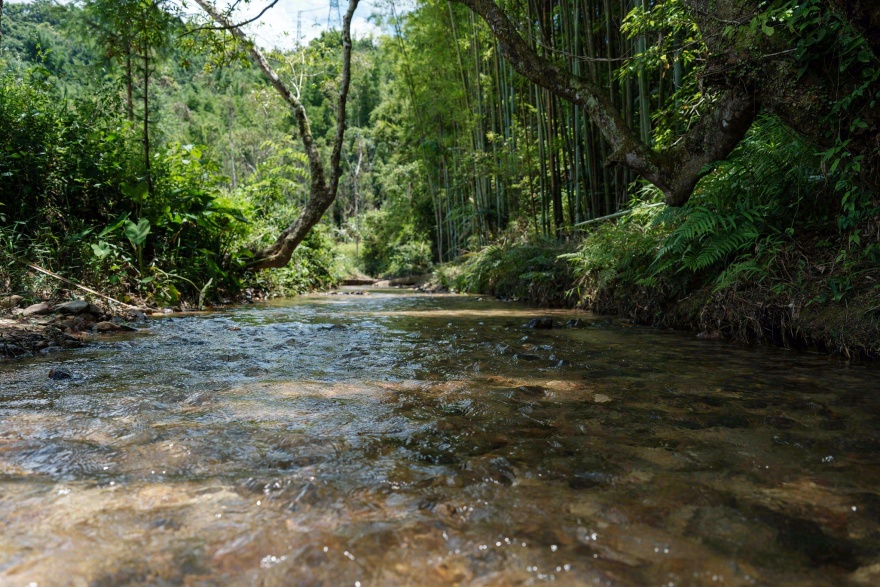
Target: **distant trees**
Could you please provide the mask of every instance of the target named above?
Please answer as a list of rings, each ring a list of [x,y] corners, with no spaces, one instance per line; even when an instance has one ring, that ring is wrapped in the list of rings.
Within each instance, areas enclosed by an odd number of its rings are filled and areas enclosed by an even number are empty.
[[[143,148],[144,178],[148,194],[153,191],[150,130],[151,118],[150,92],[157,61],[169,46],[173,16],[166,10],[167,0],[85,0],[84,15],[87,27],[91,32],[95,41],[104,49],[107,58],[122,65],[126,96],[126,115],[131,122],[135,120],[135,87],[139,84],[141,105],[140,119]]]

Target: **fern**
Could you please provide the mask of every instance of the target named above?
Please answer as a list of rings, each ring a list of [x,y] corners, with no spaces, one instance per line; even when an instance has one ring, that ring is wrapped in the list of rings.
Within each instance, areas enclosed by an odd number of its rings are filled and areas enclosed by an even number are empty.
[[[786,241],[785,230],[779,227],[795,218],[800,201],[807,192],[816,191],[815,180],[810,177],[807,170],[816,168],[811,165],[792,165],[791,161],[802,162],[816,158],[805,145],[791,136],[785,128],[772,118],[762,118],[729,160],[720,164],[699,186],[688,204],[680,209],[668,209],[654,221],[670,228],[669,235],[660,247],[654,260],[649,278],[642,282],[655,284],[660,276],[672,273],[715,274],[715,288],[725,287],[737,279],[761,280],[767,275],[773,257]],[[753,258],[758,252],[762,256],[761,262]]]

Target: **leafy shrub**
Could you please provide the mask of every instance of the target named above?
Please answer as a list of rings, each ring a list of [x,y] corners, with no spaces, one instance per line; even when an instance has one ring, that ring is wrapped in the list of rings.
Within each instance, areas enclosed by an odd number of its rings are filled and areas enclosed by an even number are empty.
[[[429,239],[419,234],[411,223],[396,224],[392,213],[385,209],[371,211],[364,215],[362,227],[362,253],[361,260],[365,272],[371,275],[390,278],[421,274],[429,271],[432,265],[432,255]]]
[[[260,272],[256,277],[256,284],[264,289],[285,295],[293,295],[312,291],[328,289],[337,286],[345,276],[343,256],[337,252],[330,234],[330,230],[325,225],[318,225],[311,230],[294,252],[291,262],[284,268]]]
[[[538,239],[532,236],[508,234],[496,242],[468,255],[456,280],[457,289],[464,291],[486,293],[506,299],[522,299],[538,305],[568,305],[572,303],[565,294],[574,285],[574,274],[570,263],[565,260],[566,254],[571,253],[571,246],[548,239]]]

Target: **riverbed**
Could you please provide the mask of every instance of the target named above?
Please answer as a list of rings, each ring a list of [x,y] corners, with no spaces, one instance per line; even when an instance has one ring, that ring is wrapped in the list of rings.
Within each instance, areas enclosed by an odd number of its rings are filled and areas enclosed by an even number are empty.
[[[0,586],[353,586],[515,585],[698,586],[710,585],[831,586],[880,585],[880,369],[816,355],[698,339],[691,334],[641,328],[585,313],[540,310],[480,297],[372,292],[367,295],[315,295],[204,314],[156,319],[141,333],[116,335],[86,348],[0,365]],[[553,329],[529,328],[530,319],[552,317]],[[72,374],[70,379],[48,379],[50,368]]]

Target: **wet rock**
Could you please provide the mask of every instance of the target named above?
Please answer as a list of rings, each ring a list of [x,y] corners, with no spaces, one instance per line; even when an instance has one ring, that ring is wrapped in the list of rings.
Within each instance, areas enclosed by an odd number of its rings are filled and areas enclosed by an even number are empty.
[[[301,505],[317,505],[321,500],[321,495],[317,486],[312,483],[306,483],[302,488],[294,499],[292,506]]]
[[[44,301],[40,303],[34,304],[24,309],[21,315],[25,317],[48,315],[52,312],[52,306]]]
[[[53,380],[59,380],[70,379],[72,376],[72,374],[66,371],[59,368],[51,368],[48,373],[48,377]]]
[[[614,480],[613,475],[602,471],[582,471],[574,474],[569,481],[569,486],[573,489],[586,489],[611,485]]]
[[[552,318],[548,317],[541,318],[536,318],[531,320],[527,323],[525,325],[526,328],[537,329],[550,329],[554,328],[554,322]]]
[[[784,416],[769,416],[765,418],[765,423],[772,428],[780,430],[785,430],[802,427],[798,422]]]
[[[95,326],[96,331],[103,333],[108,333],[119,332],[123,330],[121,326],[112,322],[106,321],[101,321],[103,322],[98,322]]]
[[[486,482],[508,486],[512,485],[516,478],[516,475],[510,462],[506,459],[502,457],[491,458],[483,457],[478,457],[468,461],[464,466],[464,470],[470,478],[476,481]]]
[[[90,304],[84,300],[75,300],[58,305],[54,310],[65,314],[74,315],[89,311],[91,304]]]
[[[864,566],[856,570],[850,577],[853,582],[859,584],[859,585],[872,586],[880,585],[880,563],[876,563],[868,566]]]
[[[73,331],[82,331],[87,330],[93,327],[96,323],[96,319],[91,313],[85,313],[75,317],[72,327]]]
[[[700,332],[697,336],[697,338],[709,340],[719,340],[723,338],[722,334],[718,331],[711,331],[707,330],[707,331]]]
[[[542,397],[545,393],[545,389],[540,386],[528,385],[517,387],[515,391],[520,395],[531,397]]]
[[[130,322],[143,322],[147,320],[147,315],[145,312],[138,310],[128,310],[121,315],[126,320]]]
[[[19,307],[23,300],[23,296],[14,295],[0,298],[0,308],[5,309],[10,309]]]
[[[47,355],[65,350],[62,346],[49,346],[42,349],[38,352],[43,355]],[[51,369],[50,372],[51,374]]]
[[[583,320],[579,319],[568,320],[565,324],[565,328],[583,328],[587,326],[587,324]]]

